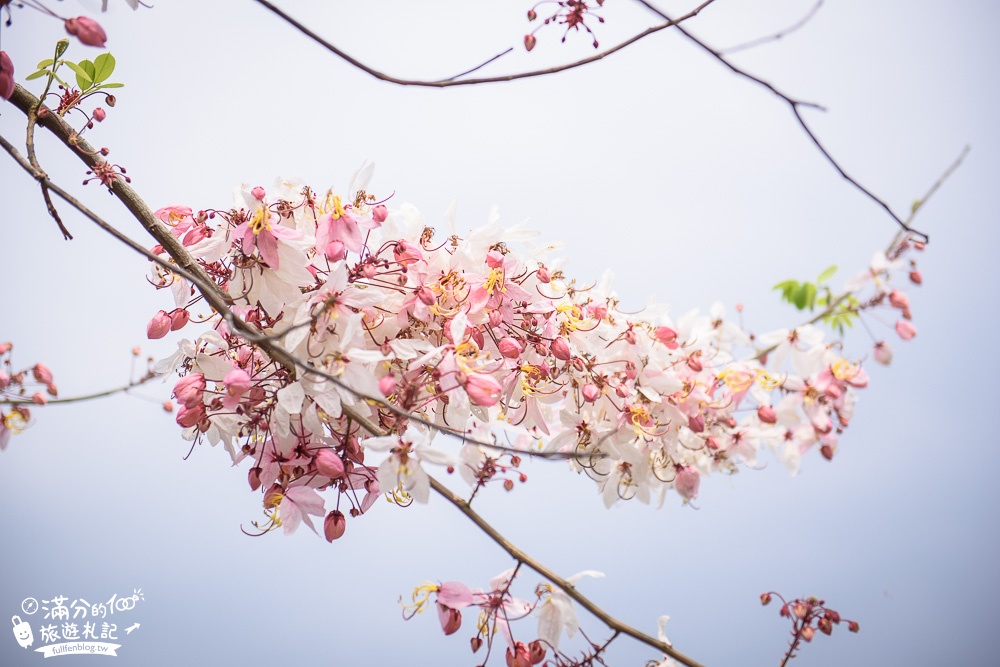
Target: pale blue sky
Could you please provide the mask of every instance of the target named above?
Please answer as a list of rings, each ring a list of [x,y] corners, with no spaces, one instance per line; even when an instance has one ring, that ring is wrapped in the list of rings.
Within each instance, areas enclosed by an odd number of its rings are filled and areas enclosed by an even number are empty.
[[[995,190],[1000,164],[1000,137],[995,120],[1000,54],[994,31],[1000,17],[993,3],[828,0],[810,25],[780,42],[734,56],[736,62],[795,96],[828,106],[808,118],[846,169],[902,212],[969,143],[967,162],[917,218],[933,240],[920,262],[925,286],[910,291],[918,337],[904,344],[877,320],[871,326],[897,349],[892,368],[875,368],[834,463],[810,455],[796,478],[767,457],[767,469],[704,480],[697,512],[671,501],[659,511],[632,503],[605,511],[593,484],[555,464],[531,463],[529,485],[483,498],[480,510],[522,547],[566,575],[593,568],[608,575],[580,588],[630,624],[655,634],[657,615],[671,614],[668,633],[677,648],[711,666],[778,663],[787,634],[776,608],[760,609],[761,591],[820,596],[863,627],[859,636],[840,630],[807,646],[796,664],[821,667],[846,664],[991,665],[993,597],[1000,593],[996,468],[1000,460],[994,431],[998,286]],[[548,239],[565,242],[570,272],[588,281],[613,268],[624,305],[639,307],[653,295],[676,309],[743,302],[747,324],[759,332],[798,322],[769,289],[781,279],[811,277],[833,262],[853,274],[895,233],[891,219],[840,179],[805,138],[782,102],[732,75],[679,37],[662,32],[596,65],[552,77],[487,87],[434,90],[400,88],[376,81],[304,40],[251,1],[169,2],[135,13],[115,0],[103,19],[125,88],[92,141],[109,147],[151,206],[225,207],[239,182],[269,185],[277,175],[299,175],[318,188],[342,187],[365,158],[377,162],[375,188],[417,205],[433,225],[457,199],[460,228],[480,225],[494,203],[510,223],[528,218]],[[146,598],[116,664],[145,665],[242,661],[249,664],[476,664],[467,643],[472,617],[458,635],[444,639],[433,614],[402,622],[396,599],[424,580],[460,579],[479,587],[511,563],[442,501],[401,511],[383,503],[333,546],[303,529],[292,537],[245,538],[238,526],[259,518],[259,500],[223,452],[202,447],[190,458],[173,420],[158,407],[170,384],[148,385],[140,395],[37,411],[36,424],[0,454],[0,485],[6,497],[0,611],[15,614],[25,596],[107,597],[141,587]],[[62,242],[30,177],[1,159],[4,283],[0,340],[13,340],[18,364],[46,362],[65,396],[122,383],[134,344],[157,356],[172,351],[174,337],[146,346],[144,323],[170,300],[145,284],[146,263],[62,207],[76,241]],[[320,3],[289,0],[281,5],[366,62],[404,76],[447,77],[521,40],[527,4],[455,1]],[[810,1],[716,2],[690,28],[721,48],[791,24],[811,6]],[[142,232],[111,197],[83,181],[83,168],[43,137],[40,158],[50,175],[136,239]],[[50,52],[61,26],[19,10],[2,38],[21,75]],[[605,46],[655,21],[627,0],[608,0],[599,34]],[[494,71],[590,54],[587,40],[571,38],[561,50],[553,29],[532,54],[514,54]],[[655,654],[623,640],[610,655],[612,665],[641,665]],[[38,664],[8,637],[0,642],[0,665]],[[20,113],[0,107],[0,131],[12,141],[23,132]],[[863,332],[849,340],[858,356],[870,345]],[[583,621],[593,639],[606,637],[591,618]],[[69,58],[97,54],[74,43]],[[77,0],[67,0],[59,11],[83,12]],[[677,15],[691,4],[663,2]]]

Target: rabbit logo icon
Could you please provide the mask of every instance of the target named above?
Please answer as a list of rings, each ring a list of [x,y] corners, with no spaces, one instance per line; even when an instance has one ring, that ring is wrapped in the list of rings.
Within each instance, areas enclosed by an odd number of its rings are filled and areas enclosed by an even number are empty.
[[[27,648],[33,644],[33,635],[30,625],[26,622],[22,621],[20,617],[16,615],[12,617],[13,631],[18,644],[23,648]]]

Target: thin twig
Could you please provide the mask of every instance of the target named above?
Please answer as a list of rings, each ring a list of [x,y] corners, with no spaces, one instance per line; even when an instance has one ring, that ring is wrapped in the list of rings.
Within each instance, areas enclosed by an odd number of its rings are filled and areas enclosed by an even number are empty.
[[[921,238],[925,243],[930,241],[928,235],[912,228],[892,210],[890,206],[848,174],[833,157],[816,136],[801,114],[801,108],[812,108],[824,110],[822,106],[793,98],[778,89],[772,84],[734,65],[719,51],[714,49],[693,35],[680,25],[676,25],[677,30],[693,43],[708,53],[735,74],[762,86],[787,103],[796,119],[813,144],[842,177],[887,212],[896,223],[905,231]],[[642,5],[665,20],[671,20],[669,16],[646,0],[636,0]]]
[[[744,50],[750,49],[773,41],[777,41],[790,34],[804,27],[817,13],[823,4],[824,0],[818,0],[804,17],[794,24],[776,33],[762,37],[724,49],[719,50],[720,54],[729,54]]]
[[[255,0],[307,37],[355,67],[382,81],[399,85],[438,88],[504,82],[553,74],[596,62],[624,48],[649,35],[697,16],[700,11],[715,1],[706,0],[698,7],[677,19],[667,19],[665,23],[649,28],[613,47],[595,55],[570,63],[549,68],[499,76],[467,79],[459,78],[480,68],[504,54],[493,57],[473,69],[451,78],[438,80],[406,79],[393,76],[369,66],[351,56],[313,31],[267,0]]]
[[[114,395],[120,393],[126,393],[131,389],[135,387],[140,386],[156,378],[158,376],[150,374],[134,382],[118,387],[85,395],[76,396],[67,398],[56,398],[47,400],[46,405],[80,402]],[[0,399],[0,404],[5,405],[31,405],[35,403],[29,399]]]

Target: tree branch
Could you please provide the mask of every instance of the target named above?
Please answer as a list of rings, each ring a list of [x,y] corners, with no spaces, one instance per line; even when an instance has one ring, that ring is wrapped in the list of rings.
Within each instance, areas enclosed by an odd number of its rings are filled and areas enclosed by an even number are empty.
[[[804,27],[817,13],[822,6],[824,0],[818,0],[804,17],[794,24],[776,33],[723,49],[719,50],[719,54],[729,54],[744,50],[750,49],[773,41],[777,41],[790,34]]]
[[[598,54],[570,63],[549,68],[491,77],[464,79],[462,77],[477,70],[512,51],[509,49],[458,75],[445,79],[433,80],[409,79],[396,77],[366,65],[323,38],[267,0],[255,0],[301,33],[327,50],[359,69],[380,80],[398,85],[439,88],[457,86],[504,82],[553,74],[596,62],[630,45],[651,34],[680,23],[697,15],[715,0],[706,0],[693,10],[677,19],[666,19],[665,23],[651,27],[620,43]]]
[[[739,68],[726,59],[722,52],[714,49],[679,25],[676,25],[677,30],[693,43],[716,59],[736,75],[747,79],[765,88],[788,104],[793,114],[801,127],[815,146],[840,175],[857,189],[887,212],[890,216],[904,231],[919,237],[925,242],[929,242],[928,235],[912,228],[892,210],[890,206],[848,174],[833,157],[816,136],[801,114],[801,108],[813,108],[824,110],[822,106],[793,98],[778,89],[770,83]],[[669,16],[646,0],[636,0],[641,4],[665,20],[671,20]]]

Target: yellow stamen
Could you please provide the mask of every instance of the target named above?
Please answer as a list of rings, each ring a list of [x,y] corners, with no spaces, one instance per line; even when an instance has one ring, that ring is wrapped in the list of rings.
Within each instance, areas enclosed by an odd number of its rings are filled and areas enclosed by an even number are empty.
[[[495,289],[499,286],[501,292],[506,292],[506,288],[504,286],[504,275],[503,271],[497,268],[492,269],[483,286],[483,287],[490,295],[494,294]]]
[[[270,220],[271,215],[269,210],[263,206],[259,206],[249,222],[249,226],[255,235],[259,234],[263,231],[268,231],[271,229]]]

